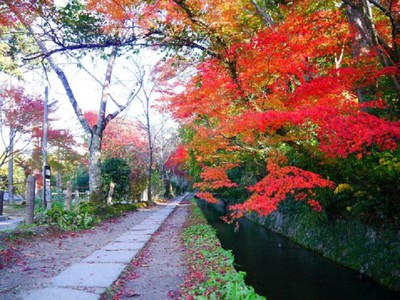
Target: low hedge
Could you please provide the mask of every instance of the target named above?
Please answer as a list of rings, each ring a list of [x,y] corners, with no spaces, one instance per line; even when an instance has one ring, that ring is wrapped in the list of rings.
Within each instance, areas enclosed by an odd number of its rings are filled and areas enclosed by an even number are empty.
[[[190,212],[187,224],[181,235],[184,245],[186,254],[185,257],[186,263],[189,269],[189,274],[184,278],[184,283],[181,287],[181,298],[186,299],[266,299],[255,293],[253,288],[246,285],[244,281],[245,273],[236,271],[233,266],[234,260],[232,252],[223,249],[217,237],[214,229],[208,224],[201,211],[197,206],[193,200],[190,207]]]

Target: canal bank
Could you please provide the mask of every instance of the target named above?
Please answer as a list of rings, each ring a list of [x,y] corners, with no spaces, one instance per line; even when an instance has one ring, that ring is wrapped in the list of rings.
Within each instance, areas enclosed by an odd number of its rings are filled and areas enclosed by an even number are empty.
[[[295,299],[383,299],[400,299],[400,294],[386,288],[368,278],[360,277],[358,272],[353,271],[321,256],[314,252],[304,248],[281,235],[266,229],[248,220],[243,219],[238,222],[238,228],[235,232],[235,224],[226,224],[220,220],[221,213],[203,202],[199,202],[203,212],[211,225],[217,230],[217,235],[224,248],[232,250],[234,255],[238,270],[247,272],[246,283],[254,287],[257,293],[266,296],[268,300]]]
[[[400,232],[397,233],[392,230],[381,230],[379,231],[360,222],[354,222],[338,220],[334,222],[320,223],[313,225],[305,222],[299,218],[289,218],[278,212],[274,212],[269,217],[250,216],[249,218],[258,224],[272,231],[283,235],[305,248],[310,249],[333,261],[358,272],[360,278],[370,277],[382,285],[387,287],[400,293]]]

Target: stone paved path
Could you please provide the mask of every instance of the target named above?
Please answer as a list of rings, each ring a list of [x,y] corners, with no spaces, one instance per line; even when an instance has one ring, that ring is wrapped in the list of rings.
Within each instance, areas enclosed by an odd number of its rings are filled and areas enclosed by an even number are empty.
[[[112,242],[100,249],[95,251],[80,262],[73,264],[62,272],[53,278],[50,285],[41,289],[33,291],[23,299],[28,300],[90,300],[100,299],[100,295],[106,291],[119,276],[132,259],[136,256],[175,208],[179,203],[185,199],[185,195],[177,198],[173,201],[165,204],[161,204],[162,208],[152,214],[138,225],[134,226],[128,231],[120,236]]]
[[[23,220],[23,218],[22,217],[18,217],[14,218],[11,219],[5,216],[2,217],[4,218],[0,218],[0,231],[11,230],[12,230],[18,227],[18,226]]]

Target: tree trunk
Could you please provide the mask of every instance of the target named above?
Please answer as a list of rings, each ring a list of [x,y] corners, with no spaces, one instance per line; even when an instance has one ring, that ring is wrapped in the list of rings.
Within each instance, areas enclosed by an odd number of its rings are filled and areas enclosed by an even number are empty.
[[[0,191],[0,216],[4,215],[3,214],[4,200],[4,191]]]
[[[361,54],[366,54],[370,51],[374,44],[373,39],[368,21],[365,14],[365,9],[362,1],[354,1],[350,5],[350,0],[349,3],[346,7],[346,12],[350,27],[353,36],[352,47],[352,53],[353,57],[357,57],[363,55]]]
[[[153,157],[152,148],[150,145],[149,153],[149,157],[148,174],[148,180],[147,197],[147,201],[151,203],[152,203],[152,171]]]
[[[153,156],[153,149],[152,134],[151,130],[150,111],[150,95],[145,94],[146,101],[145,106],[146,126],[146,130],[147,134],[149,151],[148,156],[149,156],[148,167],[148,182],[147,199],[149,203],[152,203],[152,178]]]
[[[9,203],[12,204],[14,203],[14,188],[13,183],[14,167],[13,169],[14,163],[14,137],[15,133],[13,129],[11,128],[10,127],[9,142],[9,152],[8,171],[8,185],[9,199]]]
[[[372,17],[371,10],[367,1],[368,0],[344,0],[347,16],[353,36],[352,47],[352,53],[353,57],[358,57],[370,52],[372,49],[376,49],[378,54],[379,59],[383,67],[391,67],[396,65],[396,61],[393,61],[383,48],[381,43],[382,39],[377,32]],[[400,95],[400,84],[399,80],[395,75],[391,75],[390,77],[394,89],[399,97]],[[364,96],[366,88],[361,88],[357,90],[358,98],[360,103],[364,102]]]
[[[351,45],[352,52],[352,56],[356,58],[366,54],[372,49],[373,45],[373,38],[369,29],[369,25],[366,19],[365,14],[365,9],[363,5],[362,1],[353,1],[353,3],[346,5],[346,12],[353,38]],[[357,91],[358,102],[363,104],[364,100],[364,96],[366,92],[367,88],[358,88]]]
[[[101,137],[94,132],[93,133],[90,143],[89,152],[89,182],[90,202],[99,202],[103,201],[102,191],[101,178]]]
[[[107,124],[116,115],[108,115],[106,119],[106,113],[107,103],[110,97],[110,89],[112,73],[117,55],[118,51],[118,47],[114,47],[110,55],[107,66],[104,82],[98,115],[97,124],[92,129],[89,150],[89,180],[90,202],[99,202],[103,201],[101,175],[101,159],[102,137],[103,132]]]

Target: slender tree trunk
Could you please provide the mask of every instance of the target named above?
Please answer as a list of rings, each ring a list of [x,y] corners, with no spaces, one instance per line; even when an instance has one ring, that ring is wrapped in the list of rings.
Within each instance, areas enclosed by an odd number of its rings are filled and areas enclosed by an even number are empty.
[[[14,202],[14,188],[13,184],[14,168],[13,169],[14,163],[14,131],[11,127],[10,129],[9,142],[9,150],[10,156],[9,154],[8,169],[8,185],[9,199],[9,203],[13,204]]]
[[[4,215],[3,214],[4,200],[4,192],[2,189],[0,192],[0,216]]]
[[[147,135],[149,151],[148,149],[148,159],[147,174],[148,178],[147,197],[147,201],[151,203],[152,203],[152,177],[153,171],[152,173],[153,163],[153,145],[151,128],[150,111],[150,95],[148,95],[145,90],[145,103],[142,102],[146,120],[146,124],[145,127]]]
[[[108,62],[104,81],[103,85],[102,96],[99,109],[97,123],[92,129],[89,150],[89,179],[90,201],[93,202],[98,202],[103,201],[101,175],[101,160],[102,138],[103,132],[107,124],[112,118],[110,115],[106,118],[107,103],[110,97],[110,89],[112,74],[118,52],[118,48],[114,47],[110,55]]]
[[[278,16],[279,20],[283,19],[283,16],[281,12],[275,2],[275,1],[271,0],[265,1],[261,1],[262,4],[259,4],[258,1],[254,0],[250,0],[250,1],[253,5],[255,9],[257,14],[263,22],[265,26],[269,27],[273,26],[275,22],[274,21],[270,13],[268,13],[267,8],[267,1],[269,5],[269,8],[275,11]]]
[[[152,138],[150,124],[150,119],[148,113],[147,114],[146,118],[147,120],[147,131],[149,148],[149,152],[148,171],[148,180],[147,197],[148,202],[152,203],[152,175],[153,157],[153,153]]]

